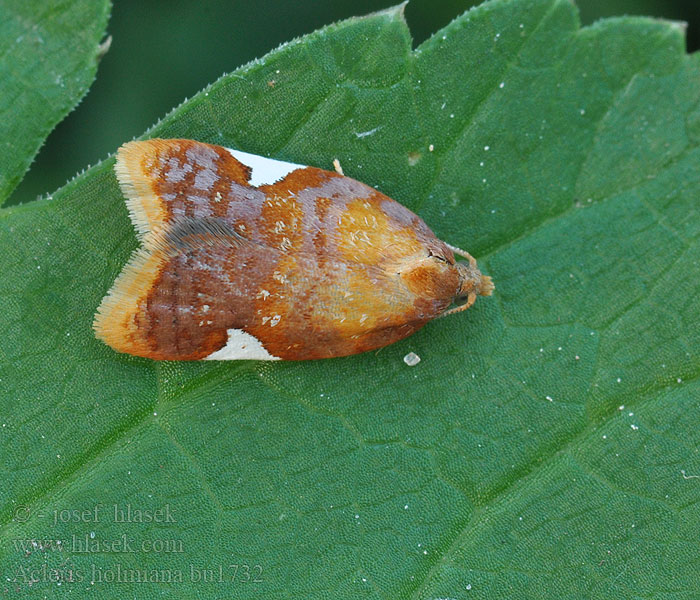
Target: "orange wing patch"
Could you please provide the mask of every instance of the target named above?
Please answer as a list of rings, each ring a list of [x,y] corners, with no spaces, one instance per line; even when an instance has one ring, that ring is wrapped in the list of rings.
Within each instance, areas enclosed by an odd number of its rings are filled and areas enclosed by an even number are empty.
[[[393,257],[403,257],[410,256],[422,249],[423,245],[413,229],[391,220],[381,209],[382,199],[374,198],[359,198],[348,204],[340,220],[338,231],[338,250],[347,261],[370,265],[378,265]]]

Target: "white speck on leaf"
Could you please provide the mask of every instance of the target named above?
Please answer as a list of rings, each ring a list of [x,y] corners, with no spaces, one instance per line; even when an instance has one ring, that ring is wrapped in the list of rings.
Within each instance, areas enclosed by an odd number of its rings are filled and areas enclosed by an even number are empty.
[[[356,132],[355,134],[357,138],[362,138],[367,137],[372,135],[378,131],[383,127],[380,125],[370,130],[362,132]]]
[[[418,355],[413,352],[409,352],[411,353],[406,354],[403,359],[406,364],[411,367],[417,365],[421,360],[421,359]]]

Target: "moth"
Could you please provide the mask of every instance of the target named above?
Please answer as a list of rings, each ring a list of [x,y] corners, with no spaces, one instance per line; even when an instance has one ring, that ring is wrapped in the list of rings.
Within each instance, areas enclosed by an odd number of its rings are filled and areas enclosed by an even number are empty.
[[[140,244],[99,306],[93,323],[96,336],[117,351],[158,360],[305,360],[345,356],[383,347],[415,333],[432,319],[466,310],[479,295],[490,295],[494,287],[490,277],[482,275],[473,256],[436,238],[421,218],[384,194],[337,171],[302,166],[187,139],[153,139],[127,143],[118,150],[115,169]],[[468,262],[456,262],[454,254],[466,258]]]

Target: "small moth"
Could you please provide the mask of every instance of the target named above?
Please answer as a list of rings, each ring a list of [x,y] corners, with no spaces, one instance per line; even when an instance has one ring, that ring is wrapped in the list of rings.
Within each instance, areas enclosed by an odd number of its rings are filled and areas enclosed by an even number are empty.
[[[472,256],[437,239],[419,216],[376,190],[342,174],[338,164],[335,172],[275,160],[187,139],[154,139],[127,143],[118,150],[115,171],[141,246],[133,255],[98,308],[93,324],[97,337],[117,351],[158,360],[225,360],[229,359],[302,360],[345,356],[382,347],[412,334],[434,318],[466,310],[478,296],[492,294],[492,279],[481,274]],[[469,261],[455,262],[455,253]]]

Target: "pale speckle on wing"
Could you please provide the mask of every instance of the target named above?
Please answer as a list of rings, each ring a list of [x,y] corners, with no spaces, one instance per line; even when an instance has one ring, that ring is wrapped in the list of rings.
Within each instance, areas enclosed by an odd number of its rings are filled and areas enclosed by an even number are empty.
[[[168,182],[173,183],[177,183],[185,179],[187,173],[192,172],[192,165],[189,163],[185,163],[181,166],[178,157],[172,157],[166,162],[169,168],[166,173],[165,177]]]
[[[203,190],[210,190],[218,180],[219,178],[215,171],[210,169],[203,169],[196,174],[193,185],[196,189]]]

